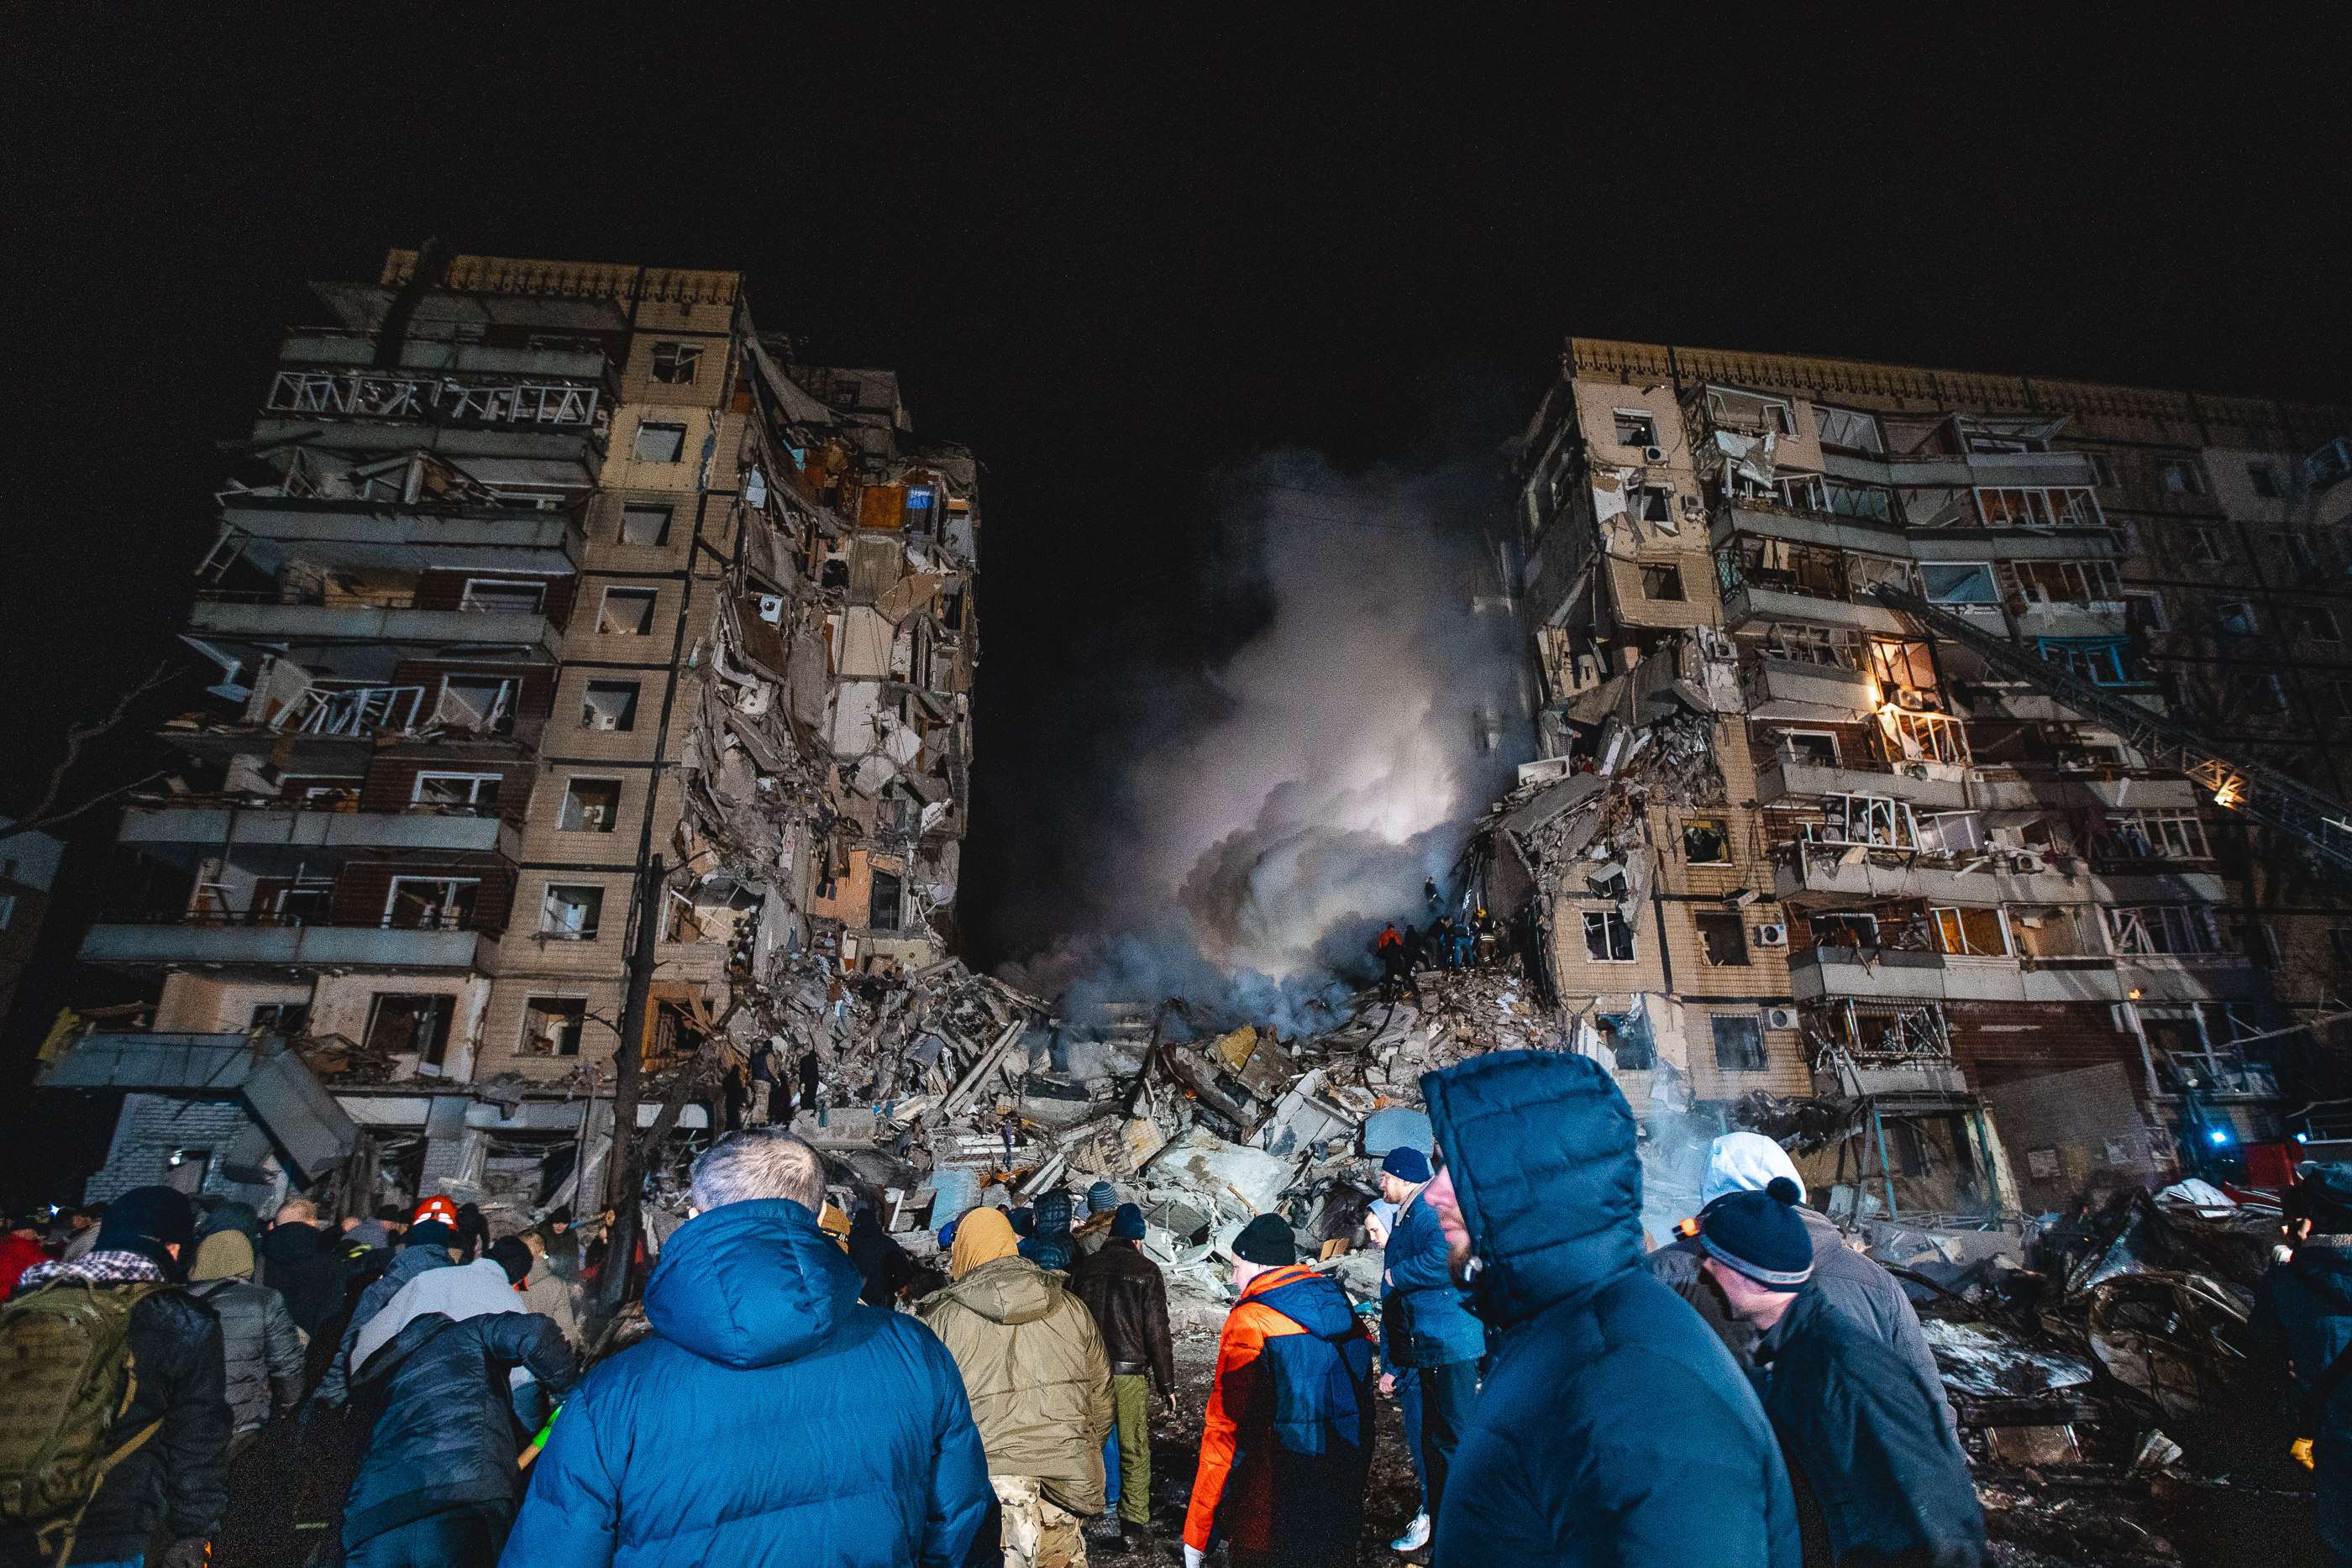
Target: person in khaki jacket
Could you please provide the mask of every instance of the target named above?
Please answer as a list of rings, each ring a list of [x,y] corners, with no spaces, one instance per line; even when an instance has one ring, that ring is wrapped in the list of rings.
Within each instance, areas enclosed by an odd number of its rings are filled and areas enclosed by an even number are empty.
[[[917,1312],[950,1350],[962,1375],[1001,1508],[1005,1568],[1064,1568],[1087,1563],[1078,1518],[1103,1513],[1107,1486],[1101,1449],[1114,1419],[1108,1354],[1092,1316],[1079,1298],[1065,1290],[1066,1277],[1017,1256],[1017,1238],[1002,1212],[983,1207],[965,1215],[958,1224],[950,1256],[951,1284],[922,1300]]]

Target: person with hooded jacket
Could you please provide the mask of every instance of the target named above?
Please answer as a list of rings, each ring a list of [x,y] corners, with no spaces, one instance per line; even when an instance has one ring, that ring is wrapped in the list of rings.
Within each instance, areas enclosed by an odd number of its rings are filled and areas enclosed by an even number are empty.
[[[1147,1231],[1142,1210],[1134,1204],[1120,1204],[1114,1209],[1108,1240],[1078,1262],[1070,1285],[1087,1308],[1102,1335],[1110,1365],[1115,1427],[1106,1448],[1106,1468],[1115,1483],[1118,1521],[1107,1521],[1099,1539],[1131,1546],[1148,1537],[1151,1459],[1147,1373],[1173,1408],[1176,1387],[1165,1282],[1160,1269],[1138,1249]]]
[[[278,1291],[252,1283],[254,1258],[251,1243],[242,1229],[215,1229],[201,1240],[191,1272],[191,1295],[211,1307],[220,1322],[224,1346],[226,1393],[233,1416],[232,1458],[249,1446],[274,1412],[282,1416],[299,1406],[303,1385],[303,1350],[296,1329]]]
[[[353,1406],[373,1418],[367,1450],[344,1510],[342,1537],[349,1568],[493,1568],[503,1550],[519,1489],[517,1430],[503,1391],[513,1371],[525,1371],[558,1400],[571,1388],[577,1371],[572,1354],[551,1321],[537,1313],[488,1312],[459,1320],[436,1311],[412,1317],[364,1358],[352,1381]]]
[[[644,1301],[650,1335],[602,1363],[572,1390],[538,1460],[501,1568],[646,1568],[690,1562],[715,1568],[792,1561],[857,1568],[960,1568],[992,1510],[984,1457],[956,1363],[938,1339],[908,1316],[857,1304],[861,1277],[817,1221],[824,1175],[814,1153],[785,1130],[770,1128],[731,1134],[698,1160],[691,1183],[693,1215],[664,1244]]]
[[[131,1310],[127,1341],[136,1378],[131,1402],[108,1430],[109,1451],[123,1448],[152,1426],[155,1430],[108,1471],[79,1521],[68,1563],[118,1563],[144,1556],[159,1531],[168,1530],[171,1544],[161,1559],[162,1568],[203,1568],[227,1502],[226,1470],[233,1418],[225,1393],[225,1360],[220,1323],[211,1309],[181,1290],[161,1290],[140,1299]],[[186,1195],[166,1186],[134,1188],[112,1201],[92,1248],[79,1259],[36,1264],[19,1279],[12,1300],[53,1283],[95,1289],[183,1281],[194,1248],[194,1211]],[[44,1568],[59,1561],[57,1542],[37,1542],[28,1529],[0,1529],[0,1568]]]
[[[1034,1205],[1033,1230],[1020,1242],[1019,1254],[1045,1270],[1068,1272],[1078,1252],[1071,1229],[1074,1203],[1068,1191],[1057,1188],[1040,1197]]]
[[[992,1487],[1003,1511],[1006,1564],[1048,1564],[1086,1558],[1076,1517],[1100,1515],[1107,1506],[1103,1443],[1115,1420],[1108,1354],[1092,1316],[1061,1275],[1019,1256],[1011,1225],[998,1210],[982,1207],[959,1222],[950,1256],[950,1284],[918,1303],[917,1314],[948,1349],[960,1369],[984,1451]]]
[[[420,1208],[420,1218],[405,1229],[403,1246],[381,1277],[366,1286],[348,1318],[337,1348],[312,1398],[313,1407],[340,1407],[345,1400],[353,1349],[363,1328],[406,1286],[425,1270],[454,1266],[457,1239],[454,1228],[439,1220],[424,1218]]]
[[[1445,1228],[1454,1273],[1497,1342],[1476,1406],[1458,1448],[1433,1539],[1436,1564],[1706,1564],[1708,1568],[1797,1568],[1802,1557],[1787,1465],[1757,1396],[1718,1337],[1642,1266],[1641,1181],[1633,1116],[1607,1072],[1587,1057],[1526,1051],[1492,1052],[1421,1079],[1442,1165],[1425,1196]]]
[[[2338,1377],[2321,1408],[2308,1410],[2311,1396],[2338,1358],[2352,1353],[2352,1164],[2330,1162],[2305,1166],[2288,1194],[2286,1257],[2272,1265],[2259,1291],[2249,1326],[2253,1342],[2288,1383],[2285,1416],[2298,1437],[2310,1436],[2319,1541],[2331,1568],[2352,1568],[2352,1377]]]
[[[1356,1562],[1363,1500],[1375,1437],[1376,1406],[1371,1392],[1371,1342],[1341,1286],[1297,1262],[1295,1233],[1278,1217],[1261,1214],[1233,1242],[1234,1281],[1242,1295],[1224,1323],[1183,1533],[1185,1568],[1199,1568],[1219,1538],[1230,1541],[1234,1568],[1346,1568]]]
[[[1808,1231],[1814,1260],[1812,1283],[1828,1306],[1847,1315],[1919,1371],[1946,1424],[1958,1431],[1958,1418],[1945,1396],[1940,1375],[1910,1300],[1886,1269],[1846,1247],[1843,1236],[1827,1217],[1800,1203],[1793,1211]],[[1759,1332],[1753,1323],[1731,1312],[1722,1292],[1702,1269],[1706,1252],[1696,1233],[1683,1234],[1649,1253],[1643,1261],[1653,1274],[1696,1309],[1743,1367],[1752,1365]],[[1714,1139],[1701,1190],[1702,1211],[1733,1191],[1764,1191],[1775,1179],[1787,1179],[1801,1191],[1804,1184],[1787,1153],[1772,1138],[1742,1131]]]

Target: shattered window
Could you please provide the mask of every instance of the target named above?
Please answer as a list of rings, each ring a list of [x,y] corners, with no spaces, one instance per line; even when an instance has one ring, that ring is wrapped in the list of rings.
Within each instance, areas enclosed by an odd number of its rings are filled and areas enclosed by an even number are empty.
[[[570,885],[550,884],[545,891],[539,929],[541,934],[556,940],[588,941],[596,939],[604,890],[601,884]]]
[[[1683,841],[1687,863],[1695,865],[1727,865],[1731,863],[1730,842],[1727,820],[1717,817],[1696,817],[1685,819],[1683,825]]]
[[[592,681],[587,684],[583,695],[581,727],[593,730],[626,731],[633,729],[641,685],[635,681]]]
[[[2106,818],[2106,832],[2125,853],[2139,857],[2201,859],[2210,857],[2201,821],[2194,812],[2154,810],[2110,811]]]
[[[1748,967],[1750,962],[1742,916],[1735,913],[1700,912],[1693,916],[1707,965],[1717,967]]]
[[[458,930],[466,927],[471,918],[479,884],[476,879],[423,878],[394,878],[383,924],[388,928],[408,930]]]
[[[2258,633],[2260,629],[2254,607],[2247,601],[2223,601],[2216,608],[2217,629],[2227,633],[2250,635]]]
[[[2119,601],[2121,592],[2118,574],[2112,561],[2095,560],[2021,560],[2014,563],[2021,592],[2028,603],[2111,603]]]
[[[1937,950],[1949,956],[2008,956],[2011,951],[2007,924],[2000,908],[1943,907],[1930,910],[1937,940]]]
[[[674,508],[663,505],[628,505],[623,508],[618,538],[618,543],[632,546],[657,546],[666,545]]]
[[[621,786],[618,779],[575,778],[568,781],[559,825],[561,831],[572,831],[611,832],[616,829]]]
[[[1782,761],[1801,766],[1834,768],[1840,766],[1838,739],[1834,734],[1823,732],[1790,731],[1783,734],[1779,750]]]
[[[605,635],[644,635],[649,632],[657,591],[653,589],[608,588],[604,594],[598,620],[598,633]]]
[[[2129,644],[2126,639],[2036,639],[2037,649],[2042,658],[2063,664],[2070,674],[2103,685],[2129,684],[2132,679],[2125,662]]]
[[[2198,560],[2210,564],[2221,564],[2229,559],[2226,541],[2221,531],[2214,528],[2201,527],[2194,529],[2193,555]]]
[[[1923,563],[1918,570],[1929,602],[1947,605],[1996,604],[2000,599],[1990,563]]]
[[[657,342],[654,349],[653,377],[656,382],[671,384],[690,384],[695,382],[698,363],[703,352],[701,345],[687,342]]]
[[[1645,600],[1680,601],[1685,599],[1679,567],[1645,567],[1642,570],[1643,593]]]
[[[1631,447],[1646,447],[1657,444],[1654,417],[1647,413],[1619,410],[1614,414],[1614,438],[1619,444]]]
[[[587,1005],[584,998],[532,997],[526,998],[520,1054],[576,1057],[580,1052],[581,1038]]]
[[[2186,904],[2110,908],[2106,913],[2116,952],[2126,954],[2208,954],[2221,951],[2210,907]]]
[[[2205,490],[2204,478],[2197,464],[2191,460],[2178,459],[2161,461],[2158,470],[2159,486],[2168,494],[2202,495]]]
[[[502,775],[421,772],[414,779],[412,805],[446,814],[495,815]]]
[[[1738,1071],[1760,1071],[1768,1070],[1760,1018],[1753,1016],[1717,1016],[1711,1019],[1717,1070]]]
[[[635,458],[642,463],[669,464],[680,462],[687,429],[682,423],[642,422],[638,426],[633,448]]]
[[[1926,852],[1956,855],[1973,852],[1985,847],[1979,812],[1968,811],[1933,813],[1917,818],[1916,825],[1919,846]]]
[[[1880,454],[1883,446],[1876,418],[1869,413],[1816,405],[1814,411],[1822,445]]]
[[[1895,520],[1894,491],[1889,486],[1834,478],[1824,479],[1829,510],[1836,515],[1890,524]]]
[[[1634,961],[1633,934],[1631,925],[1616,911],[1588,911],[1582,916],[1589,958],[1595,962],[1630,963]]]
[[[1890,797],[1834,793],[1823,796],[1824,821],[1817,833],[1821,841],[1832,843],[1891,848],[1916,848],[1916,841],[1912,808],[1906,802]]]
[[[462,612],[514,614],[538,614],[543,607],[546,591],[545,582],[467,579],[458,605]]]
[[[1706,390],[1707,410],[1714,423],[1722,428],[1755,434],[1769,434],[1787,436],[1795,434],[1795,423],[1791,404],[1785,400],[1720,387],[1710,387]]]
[[[455,998],[446,996],[375,993],[372,998],[363,1047],[372,1054],[393,1055],[415,1054],[423,1064],[438,1066],[444,1063]]]
[[[1875,915],[1863,913],[1820,913],[1808,917],[1816,946],[1875,948],[1879,946],[1878,923]]]

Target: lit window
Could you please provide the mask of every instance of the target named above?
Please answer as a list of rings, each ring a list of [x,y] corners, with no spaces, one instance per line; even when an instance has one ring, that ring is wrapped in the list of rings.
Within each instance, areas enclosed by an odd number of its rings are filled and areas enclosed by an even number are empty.
[[[1631,925],[1615,911],[1588,911],[1582,916],[1589,959],[1596,962],[1630,963],[1634,961],[1633,934]]]
[[[1956,956],[2006,956],[2011,951],[2007,924],[2002,911],[1998,908],[1947,907],[1930,910],[1939,952]]]

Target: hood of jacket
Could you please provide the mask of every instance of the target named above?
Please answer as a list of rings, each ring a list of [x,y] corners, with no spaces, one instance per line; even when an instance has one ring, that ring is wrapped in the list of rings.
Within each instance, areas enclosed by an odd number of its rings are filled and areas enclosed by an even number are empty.
[[[305,1222],[289,1222],[275,1226],[263,1235],[260,1249],[262,1256],[271,1263],[288,1265],[308,1261],[320,1256],[322,1231]]]
[[[2345,1312],[2352,1313],[2352,1238],[2346,1238],[2343,1245],[2305,1243],[2296,1248],[2287,1266],[2290,1271],[2325,1301]]]
[[[1481,1315],[1498,1325],[1520,1322],[1563,1301],[1584,1299],[1642,1264],[1642,1186],[1634,1118],[1610,1076],[1591,1058],[1525,1050],[1491,1053],[1423,1077],[1421,1086],[1480,1269],[1473,1296]]]
[[[1339,1341],[1360,1333],[1352,1304],[1344,1289],[1334,1281],[1297,1264],[1257,1277],[1244,1293],[1244,1301],[1255,1301],[1288,1318],[1309,1334],[1327,1341]]]
[[[739,1368],[772,1366],[803,1359],[822,1346],[846,1324],[864,1283],[856,1267],[803,1206],[788,1199],[756,1199],[721,1206],[688,1221],[666,1243],[645,1297],[647,1320],[661,1337],[707,1360]]]
[[[954,1301],[990,1321],[1013,1326],[1042,1320],[1052,1312],[1064,1297],[1063,1278],[1041,1270],[1035,1262],[1017,1256],[997,1259],[976,1267],[938,1294],[938,1299]]]

